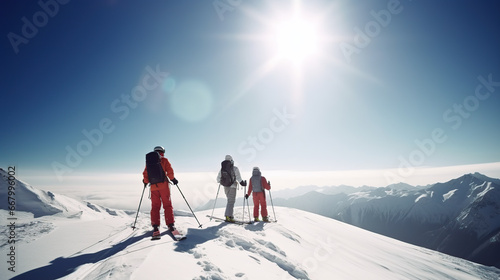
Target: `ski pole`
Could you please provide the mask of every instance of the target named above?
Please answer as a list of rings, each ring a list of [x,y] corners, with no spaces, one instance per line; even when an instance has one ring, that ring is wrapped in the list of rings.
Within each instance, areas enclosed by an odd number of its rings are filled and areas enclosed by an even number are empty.
[[[249,218],[249,222],[253,221],[251,219],[250,213],[249,204],[248,198],[246,198],[246,193],[247,195],[246,189],[246,185],[245,187],[245,195],[244,193],[245,199],[243,200],[246,200],[248,213]]]
[[[176,185],[179,191],[184,199],[190,210],[195,218],[199,225],[199,228],[203,227],[202,226],[199,222],[196,216],[190,206],[188,202],[182,192],[179,186],[178,185],[177,183]]]
[[[242,221],[244,221],[245,215],[244,213],[245,209],[245,202],[246,198],[245,200],[246,188],[246,184],[244,187],[243,202],[242,217]]]
[[[249,204],[248,198],[246,199],[247,201],[247,211],[248,209],[249,222],[253,221],[251,219],[250,213]]]
[[[214,204],[212,213],[210,219],[211,222],[213,215],[217,200],[220,188],[220,184],[219,184],[217,192],[216,197]]]
[[[140,205],[141,207],[142,200],[146,186],[148,185],[145,182],[141,197],[139,205],[136,216],[134,223],[132,227],[134,230],[135,228],[135,227],[138,215],[140,210]]]
[[[271,193],[271,190],[269,190],[270,197],[273,211],[275,222],[277,222],[276,216],[274,208],[273,201]]]

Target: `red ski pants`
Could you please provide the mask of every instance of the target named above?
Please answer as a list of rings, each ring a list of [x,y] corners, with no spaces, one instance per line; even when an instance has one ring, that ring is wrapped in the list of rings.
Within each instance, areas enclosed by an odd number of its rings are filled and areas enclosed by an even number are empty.
[[[265,193],[263,192],[253,192],[254,212],[254,217],[258,217],[259,215],[259,204],[261,207],[261,213],[262,217],[266,217],[268,216],[266,199],[265,197]]]
[[[164,213],[166,225],[174,223],[174,217],[170,194],[170,189],[168,186],[167,188],[163,188],[159,190],[155,190],[151,191],[151,198],[152,206],[150,214],[151,218],[151,224],[159,226],[160,224],[160,212],[162,204],[163,204]]]

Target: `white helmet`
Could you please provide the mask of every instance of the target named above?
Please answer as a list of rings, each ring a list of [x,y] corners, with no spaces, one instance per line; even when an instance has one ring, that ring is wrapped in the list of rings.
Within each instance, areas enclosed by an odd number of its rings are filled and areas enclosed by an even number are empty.
[[[156,146],[154,149],[154,151],[158,152],[165,153],[165,149],[161,146]]]

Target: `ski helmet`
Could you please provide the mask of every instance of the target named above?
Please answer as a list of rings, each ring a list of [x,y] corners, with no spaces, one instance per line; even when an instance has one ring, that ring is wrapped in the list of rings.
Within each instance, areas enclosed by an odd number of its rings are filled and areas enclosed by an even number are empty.
[[[225,161],[226,160],[232,161],[231,162],[233,165],[234,163],[233,159],[231,155],[226,155],[225,157]]]
[[[158,152],[165,153],[165,149],[161,146],[156,146],[154,149],[154,151]]]

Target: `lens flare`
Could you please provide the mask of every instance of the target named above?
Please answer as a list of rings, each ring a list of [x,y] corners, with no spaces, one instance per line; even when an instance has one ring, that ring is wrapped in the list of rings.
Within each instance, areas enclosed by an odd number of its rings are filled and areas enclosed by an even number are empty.
[[[182,120],[190,122],[199,122],[207,118],[212,113],[213,107],[213,97],[210,88],[203,82],[196,80],[189,80],[183,81],[174,89],[170,98],[170,106],[173,113]]]

